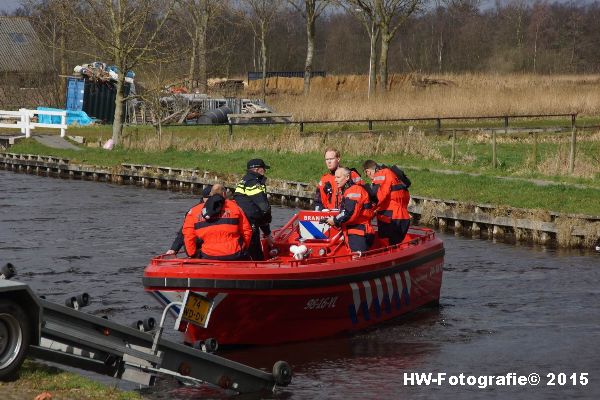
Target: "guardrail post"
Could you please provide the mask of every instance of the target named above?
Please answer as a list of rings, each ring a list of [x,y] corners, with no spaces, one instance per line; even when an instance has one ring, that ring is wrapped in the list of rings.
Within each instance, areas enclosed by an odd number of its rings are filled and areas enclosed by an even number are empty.
[[[370,120],[368,120],[368,130],[371,131],[372,131],[373,127],[372,121]]]
[[[497,168],[497,151],[496,134],[496,130],[493,130],[492,133],[492,165],[494,169]]]
[[[575,113],[573,114],[571,114],[571,125],[572,129],[575,129],[576,125],[576,120],[577,114]]]
[[[304,132],[304,122],[300,122],[300,132]]]
[[[509,119],[508,115],[504,116],[504,123],[505,133],[508,133]]]
[[[61,115],[61,124],[62,126],[60,132],[61,132],[60,135],[63,139],[64,138],[66,133],[66,128],[63,127],[66,126],[66,111],[64,111]]]
[[[436,129],[438,133],[441,131],[441,118],[436,118]]]
[[[233,140],[233,127],[232,123],[228,123],[229,138],[232,143]]]

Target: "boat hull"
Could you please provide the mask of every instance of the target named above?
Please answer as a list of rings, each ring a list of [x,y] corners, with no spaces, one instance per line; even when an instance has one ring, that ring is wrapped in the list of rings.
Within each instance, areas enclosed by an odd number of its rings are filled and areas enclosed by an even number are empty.
[[[338,273],[333,272],[312,274],[308,277],[283,274],[256,277],[252,282],[210,279],[151,278],[153,270],[147,271],[144,282],[147,290],[152,291],[162,303],[180,300],[184,291],[189,290],[200,293],[213,300],[214,306],[207,329],[184,323],[180,328],[184,333],[185,342],[191,343],[213,337],[221,344],[256,344],[261,345],[310,340],[362,330],[410,312],[424,305],[439,302],[442,276],[444,250],[440,240],[435,239],[418,248],[405,250],[397,256],[372,261],[351,272],[341,265]],[[160,276],[160,272],[156,271],[155,276]]]

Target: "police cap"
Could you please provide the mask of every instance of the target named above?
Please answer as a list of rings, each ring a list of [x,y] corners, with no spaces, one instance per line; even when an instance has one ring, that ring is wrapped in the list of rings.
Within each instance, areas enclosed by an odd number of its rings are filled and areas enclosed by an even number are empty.
[[[268,169],[271,167],[268,165],[266,165],[262,159],[252,159],[247,162],[247,169],[257,168],[261,168]]]

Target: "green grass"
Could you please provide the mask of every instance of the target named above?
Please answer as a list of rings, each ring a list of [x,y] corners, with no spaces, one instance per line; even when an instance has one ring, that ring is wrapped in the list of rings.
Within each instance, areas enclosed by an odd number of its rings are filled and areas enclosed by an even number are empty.
[[[511,176],[510,166],[497,170],[482,167],[486,162],[485,151],[478,148],[485,145],[464,143],[465,148],[475,148],[480,159],[471,165],[460,165],[454,166],[413,156],[385,154],[373,158],[388,163],[396,162],[405,167],[413,183],[411,191],[414,195],[450,200],[534,209],[540,209],[568,213],[600,215],[600,189],[594,180],[584,179],[566,179],[591,186],[582,189],[564,185],[540,186],[530,182],[499,179],[493,174]],[[168,150],[160,152],[148,152],[118,149],[111,151],[95,148],[85,148],[81,151],[50,149],[32,140],[27,140],[11,148],[12,152],[61,156],[69,159],[73,162],[109,167],[125,163],[131,163],[207,170],[224,174],[241,174],[249,158],[262,157],[273,167],[267,175],[274,178],[308,182],[316,182],[324,171],[322,154],[313,152],[301,154],[296,153],[256,150],[225,152],[199,152]],[[511,166],[524,159],[526,152],[521,145],[507,145],[502,147],[506,154],[511,154],[513,158],[504,165]],[[344,158],[344,165],[359,168],[363,160],[371,155],[366,154],[360,157],[352,156]],[[476,172],[482,175],[476,176],[463,173],[446,174],[430,170],[438,167],[466,172]],[[558,182],[562,177],[550,177]]]
[[[538,209],[569,213],[576,213],[600,216],[600,189],[590,188],[583,189],[561,185],[539,186],[531,182],[506,180],[485,176],[471,176],[463,174],[449,175],[438,174],[427,171],[410,171],[410,177],[412,182],[411,193],[440,199],[483,204],[501,205],[530,209]]]
[[[26,360],[19,371],[19,376],[17,380],[10,382],[0,382],[0,393],[6,396],[14,395],[10,398],[34,398],[28,394],[35,393],[49,392],[55,398],[74,398],[84,400],[137,400],[142,398],[139,393],[122,391],[116,388],[106,386],[77,374],[71,373],[30,360]]]

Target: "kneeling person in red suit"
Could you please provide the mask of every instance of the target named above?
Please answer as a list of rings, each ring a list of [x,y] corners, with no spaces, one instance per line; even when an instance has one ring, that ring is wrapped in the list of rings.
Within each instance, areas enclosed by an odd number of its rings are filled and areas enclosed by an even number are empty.
[[[220,184],[215,183],[206,202],[193,207],[188,213],[184,221],[183,232],[185,248],[188,256],[206,259],[223,260],[242,260],[247,259],[247,251],[252,234],[252,228],[247,218],[240,208],[234,201],[226,199],[226,193],[224,187]]]
[[[335,173],[335,178],[337,186],[341,192],[340,212],[335,217],[331,217],[326,221],[329,225],[341,227],[349,247],[353,252],[358,251],[367,251],[372,243],[374,236],[374,231],[370,221],[374,216],[368,193],[363,186],[354,183],[351,178],[351,170],[340,166]]]

